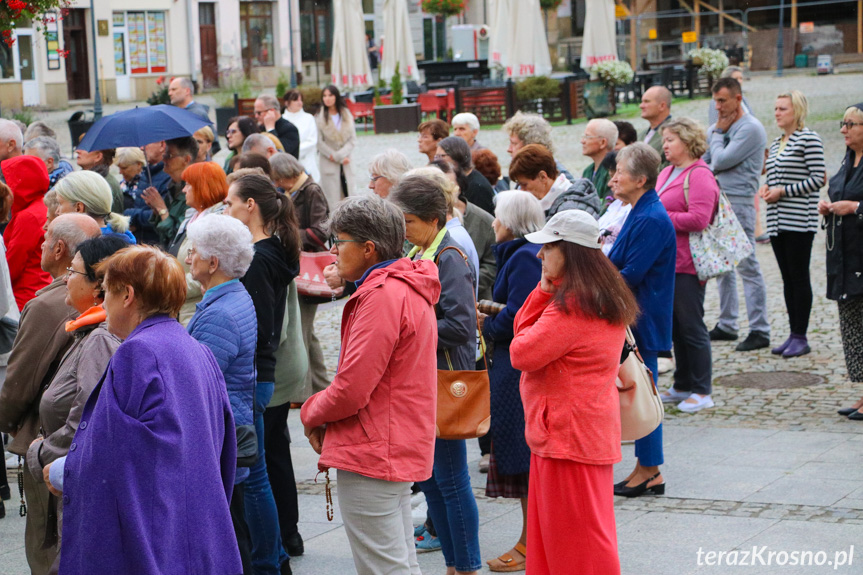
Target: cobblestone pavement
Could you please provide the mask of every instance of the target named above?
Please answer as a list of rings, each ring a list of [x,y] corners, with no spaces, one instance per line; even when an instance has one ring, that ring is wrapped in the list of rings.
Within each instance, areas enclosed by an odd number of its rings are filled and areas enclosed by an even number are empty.
[[[857,464],[863,456],[863,440],[859,424],[837,416],[835,410],[863,396],[863,384],[847,382],[835,303],[825,299],[824,233],[818,232],[813,250],[811,269],[815,296],[810,327],[810,355],[789,360],[771,355],[768,349],[745,353],[734,351],[735,342],[717,342],[713,344],[714,408],[691,416],[667,406],[664,428],[666,496],[615,500],[619,547],[623,573],[688,574],[704,571],[695,562],[699,549],[722,551],[765,545],[777,550],[825,550],[830,554],[863,540],[863,472]],[[837,126],[845,107],[859,99],[863,74],[821,77],[796,75],[781,79],[758,75],[743,86],[748,99],[771,139],[779,134],[772,120],[772,104],[778,92],[794,87],[810,97],[810,127],[823,135],[829,174],[834,174],[845,151]],[[331,523],[324,521],[323,484],[315,482],[317,457],[305,442],[295,413],[289,419],[300,498],[300,530],[306,540],[306,555],[293,559],[294,573],[316,575],[354,573],[336,497],[336,519]],[[510,549],[520,530],[520,510],[516,501],[485,498],[485,477],[475,470],[479,453],[475,442],[468,442],[471,479],[480,512],[480,540],[484,560]],[[419,167],[425,160],[416,151],[416,134],[376,136],[361,134],[353,159],[359,186],[372,157],[390,146],[401,150]],[[7,502],[8,518],[0,522],[0,575],[28,573],[22,547],[24,521],[17,517],[16,506]],[[769,244],[755,248],[771,295],[768,299],[773,346],[784,340],[788,330],[779,272]],[[821,376],[824,381],[810,387],[767,389],[724,386],[722,377],[743,372],[796,372]],[[315,326],[332,376],[338,356],[340,318],[343,302],[321,305]],[[554,128],[556,155],[575,174],[588,164],[579,153],[584,123]],[[750,569],[759,573],[862,573],[859,556],[853,566]],[[505,168],[508,163],[506,138],[498,128],[480,132],[480,141],[497,153]],[[672,114],[706,119],[708,100],[675,102]],[[718,315],[718,294],[713,281],[707,291],[705,321],[712,328]],[[424,574],[443,573],[443,557],[435,552],[418,557]],[[624,460],[614,468],[616,481],[625,477],[634,463],[633,445],[623,445]],[[63,129],[68,112],[45,115],[48,122]],[[748,333],[745,310],[741,309],[741,337]],[[668,373],[661,378],[660,387],[671,385]],[[631,121],[641,130],[646,124],[637,117]],[[715,568],[716,573],[731,573],[733,568]]]

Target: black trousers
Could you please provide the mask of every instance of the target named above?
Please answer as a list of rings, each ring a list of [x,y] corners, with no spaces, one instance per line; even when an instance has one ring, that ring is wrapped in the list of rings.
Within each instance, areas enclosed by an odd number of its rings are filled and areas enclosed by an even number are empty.
[[[676,367],[673,378],[675,390],[707,395],[712,393],[712,363],[711,344],[708,331],[703,319],[704,313],[705,285],[700,282],[696,275],[676,273],[675,278],[675,286],[673,308],[673,325],[672,338]]]
[[[243,570],[243,575],[254,575],[251,560],[251,550],[252,546],[250,532],[245,519],[244,500],[244,484],[234,485],[230,507],[230,511],[233,525],[238,544]]]
[[[290,409],[290,401],[282,405],[267,408],[264,413],[264,428],[265,456],[268,475],[272,489],[277,510],[283,546],[289,537],[297,533],[298,515],[298,496],[290,449],[291,442],[287,425],[287,420]]]
[[[810,277],[810,262],[812,246],[815,232],[795,232],[781,231],[775,236],[771,237],[771,246],[774,252],[783,281],[784,287],[784,295],[790,326],[790,334],[806,336],[813,299]]]

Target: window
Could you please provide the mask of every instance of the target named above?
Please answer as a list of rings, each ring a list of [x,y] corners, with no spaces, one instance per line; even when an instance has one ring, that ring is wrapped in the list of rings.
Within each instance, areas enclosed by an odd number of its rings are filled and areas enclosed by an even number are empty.
[[[166,27],[165,12],[127,12],[127,18],[130,70],[132,74],[163,73],[167,71]]]
[[[274,66],[273,56],[274,48],[273,43],[272,2],[240,2],[240,18],[242,55],[245,67]]]
[[[15,77],[14,60],[13,48],[4,42],[0,42],[0,78],[5,79],[10,79]]]

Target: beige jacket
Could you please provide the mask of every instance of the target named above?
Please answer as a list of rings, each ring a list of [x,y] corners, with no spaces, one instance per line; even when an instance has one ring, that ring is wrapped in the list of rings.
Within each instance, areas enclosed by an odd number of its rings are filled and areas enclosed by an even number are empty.
[[[9,452],[24,456],[39,430],[39,404],[42,393],[51,381],[65,353],[72,342],[72,336],[65,331],[65,323],[77,315],[76,311],[65,303],[66,291],[62,275],[44,288],[36,292],[36,297],[26,304],[21,315],[19,329],[8,364],[7,376],[0,391],[0,431],[17,434],[9,446]]]
[[[325,122],[323,108],[315,117],[318,130],[318,150],[320,177],[319,183],[328,201],[330,212],[334,210],[339,201],[343,198],[340,175],[343,170],[347,186],[348,195],[353,195],[355,185],[352,167],[352,163],[344,164],[340,163],[350,156],[356,144],[356,132],[353,118],[349,111],[345,110],[341,114],[341,127],[337,129],[331,117]],[[335,161],[329,160],[331,155]]]

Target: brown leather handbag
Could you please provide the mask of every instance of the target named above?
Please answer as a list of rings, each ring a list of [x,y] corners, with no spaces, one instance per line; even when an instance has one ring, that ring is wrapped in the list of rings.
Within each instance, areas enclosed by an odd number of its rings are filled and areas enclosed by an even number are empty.
[[[453,440],[478,438],[487,434],[490,426],[490,391],[487,362],[483,353],[484,370],[454,370],[450,359],[449,350],[444,350],[449,370],[437,370],[437,392],[436,437]],[[457,251],[469,266],[466,255],[454,247],[447,247],[437,254],[434,261],[437,265],[441,254],[450,249]],[[477,315],[477,328],[479,332],[479,323]]]

